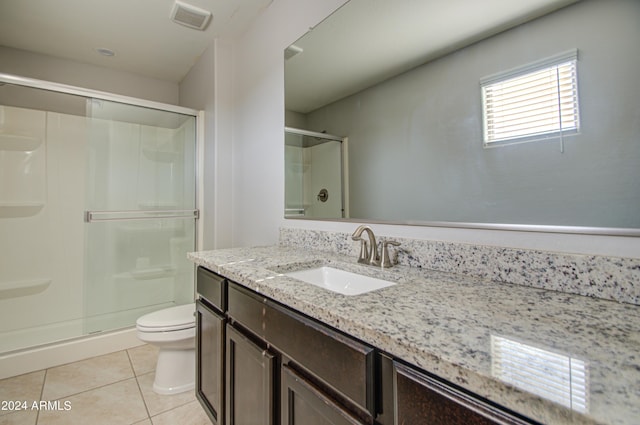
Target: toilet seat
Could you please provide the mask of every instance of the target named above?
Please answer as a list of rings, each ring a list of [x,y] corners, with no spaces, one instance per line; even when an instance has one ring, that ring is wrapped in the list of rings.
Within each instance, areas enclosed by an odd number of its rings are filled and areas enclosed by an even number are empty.
[[[140,317],[136,322],[137,329],[142,332],[167,332],[187,329],[195,327],[195,305],[192,303],[164,309],[150,313]]]

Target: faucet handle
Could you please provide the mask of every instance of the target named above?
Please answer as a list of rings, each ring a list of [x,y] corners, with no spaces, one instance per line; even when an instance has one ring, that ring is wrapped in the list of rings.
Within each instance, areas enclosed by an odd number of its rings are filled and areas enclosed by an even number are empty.
[[[361,244],[360,245],[360,252],[359,256],[358,263],[368,264],[370,260],[369,259],[370,254],[368,246],[367,241],[361,238],[356,239],[355,237],[354,240],[360,240]]]
[[[388,245],[397,246],[398,246],[402,245],[398,242],[393,240],[388,240],[383,242],[382,243],[382,257],[380,263],[381,267],[384,268],[392,267],[393,265],[390,258],[388,250]]]

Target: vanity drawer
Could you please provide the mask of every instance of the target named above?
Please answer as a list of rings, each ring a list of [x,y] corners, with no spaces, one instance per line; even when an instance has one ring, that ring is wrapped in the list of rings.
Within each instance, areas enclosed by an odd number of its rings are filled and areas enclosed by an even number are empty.
[[[263,326],[264,318],[265,300],[256,293],[233,282],[229,282],[228,301],[228,316],[259,337],[264,339]]]
[[[349,402],[370,415],[374,415],[374,349],[371,347],[342,334],[320,323],[256,293],[233,282],[229,282],[228,316],[257,336],[261,338],[293,362],[294,367],[302,369],[322,383],[332,392],[338,393]]]
[[[228,297],[228,316],[265,341],[289,359],[297,369],[302,369],[325,385],[330,392],[338,394],[349,402],[370,415],[374,415],[374,348],[355,340],[293,310],[230,281]]]
[[[227,310],[227,280],[223,277],[214,273],[206,268],[199,266],[197,269],[197,280],[196,284],[197,288],[197,293],[201,295],[207,302],[223,312]]]
[[[368,413],[374,416],[374,349],[277,303],[267,299],[266,304],[264,334],[267,341],[278,350],[291,359],[294,364],[301,367],[339,393]]]

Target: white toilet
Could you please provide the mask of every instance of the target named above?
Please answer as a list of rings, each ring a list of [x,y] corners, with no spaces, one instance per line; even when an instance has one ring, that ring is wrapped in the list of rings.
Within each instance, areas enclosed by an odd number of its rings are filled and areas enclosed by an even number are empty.
[[[153,387],[154,392],[166,395],[188,391],[194,388],[195,380],[195,304],[193,303],[164,309],[141,316],[136,322],[137,336],[141,341],[157,346],[159,350]]]

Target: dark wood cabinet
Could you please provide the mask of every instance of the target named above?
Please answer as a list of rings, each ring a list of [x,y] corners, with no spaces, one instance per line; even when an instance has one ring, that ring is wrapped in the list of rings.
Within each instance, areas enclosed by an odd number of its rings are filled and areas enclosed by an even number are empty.
[[[207,303],[219,311],[225,313],[227,308],[227,296],[228,280],[222,276],[216,274],[202,267],[198,267],[197,270],[196,286],[197,292],[202,298],[206,299]]]
[[[372,420],[375,411],[374,394],[374,374],[375,350],[371,347],[336,331],[314,320],[231,282],[228,291],[228,316],[258,338],[264,341],[284,358],[282,364],[290,363],[295,369],[305,371],[308,381],[313,383],[332,399],[349,408],[358,417],[368,417]]]
[[[275,383],[274,379],[275,371],[275,356],[264,347],[253,341],[230,325],[227,325],[226,338],[226,425],[275,425]]]
[[[537,424],[532,421],[391,356],[329,326],[201,267],[198,271],[197,289],[201,299],[197,301],[197,396],[215,425],[383,425],[482,425],[495,424],[512,425]]]
[[[375,352],[374,348],[345,335],[267,299],[264,312],[265,320],[265,340],[287,356],[293,364],[302,369],[322,383],[333,396],[351,405],[352,409],[360,411],[364,415],[374,416],[375,409],[374,372]]]
[[[196,378],[196,395],[214,424],[219,425],[224,424],[224,363],[225,341],[225,327],[226,319],[211,306],[198,299],[196,303],[196,353],[197,357]]]
[[[338,404],[310,382],[287,366],[283,364],[281,372],[281,425],[366,425],[356,418],[347,410]]]
[[[392,358],[382,353],[378,353],[376,359],[377,366],[376,381],[376,407],[375,425],[395,425],[395,419],[394,378],[394,363]]]
[[[492,424],[513,425],[522,425],[531,423],[465,392],[451,386],[407,366],[394,362],[394,390],[396,421],[396,425],[410,425],[414,424],[429,425],[488,425]]]

